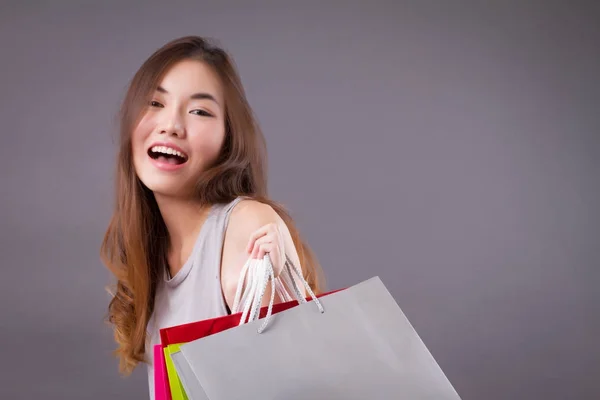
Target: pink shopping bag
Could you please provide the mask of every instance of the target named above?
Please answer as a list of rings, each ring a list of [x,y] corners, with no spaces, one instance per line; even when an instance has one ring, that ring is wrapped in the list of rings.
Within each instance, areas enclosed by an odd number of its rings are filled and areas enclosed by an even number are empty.
[[[154,380],[155,400],[171,400],[171,396],[165,360],[163,349],[161,344],[158,344],[153,347],[154,359]]]

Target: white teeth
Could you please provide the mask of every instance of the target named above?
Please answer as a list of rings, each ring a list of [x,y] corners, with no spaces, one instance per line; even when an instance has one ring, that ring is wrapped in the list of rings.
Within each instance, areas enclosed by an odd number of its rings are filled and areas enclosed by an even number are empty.
[[[169,147],[163,146],[152,146],[151,151],[155,153],[160,153],[172,155],[176,155],[182,158],[186,159],[187,157],[182,153],[176,150]]]

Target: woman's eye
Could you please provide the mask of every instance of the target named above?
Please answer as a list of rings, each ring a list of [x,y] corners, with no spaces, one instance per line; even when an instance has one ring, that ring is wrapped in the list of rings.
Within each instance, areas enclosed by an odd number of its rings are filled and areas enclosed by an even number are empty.
[[[162,104],[156,101],[152,101],[149,103],[151,107],[163,107]]]
[[[190,111],[190,114],[201,116],[212,117],[212,114],[208,113],[208,112],[203,110],[197,109],[198,110],[194,110]]]

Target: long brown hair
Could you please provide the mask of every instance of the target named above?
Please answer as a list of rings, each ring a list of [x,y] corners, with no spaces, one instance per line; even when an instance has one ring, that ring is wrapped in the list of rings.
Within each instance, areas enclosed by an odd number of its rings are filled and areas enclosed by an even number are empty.
[[[159,81],[171,66],[180,61],[188,59],[200,60],[212,68],[219,77],[225,94],[225,140],[216,164],[204,172],[197,185],[197,199],[204,204],[229,202],[239,196],[247,196],[270,205],[281,217],[289,228],[298,253],[305,278],[316,293],[322,291],[322,274],[315,256],[300,237],[291,217],[283,206],[269,199],[267,195],[266,158],[266,144],[247,99],[234,63],[225,51],[202,37],[188,36],[171,41],[159,49],[144,62],[131,81],[120,110],[120,147],[117,160],[116,181],[116,195],[114,212],[102,243],[101,258],[116,279],[116,287],[108,308],[108,322],[113,325],[121,372],[127,375],[141,362],[145,362],[145,348],[147,324],[154,307],[154,298],[158,280],[162,273],[169,243],[167,231],[153,194],[137,177],[133,164],[131,135]]]

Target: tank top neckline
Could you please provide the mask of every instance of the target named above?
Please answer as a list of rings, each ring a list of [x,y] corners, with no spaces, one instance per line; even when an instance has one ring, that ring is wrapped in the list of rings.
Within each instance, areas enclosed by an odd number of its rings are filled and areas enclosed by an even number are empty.
[[[183,266],[175,275],[171,277],[169,271],[168,264],[165,265],[163,277],[165,284],[171,287],[174,287],[180,284],[188,275],[194,263],[194,259],[209,228],[211,221],[215,214],[217,204],[212,204],[203,223],[197,236],[191,252]]]

